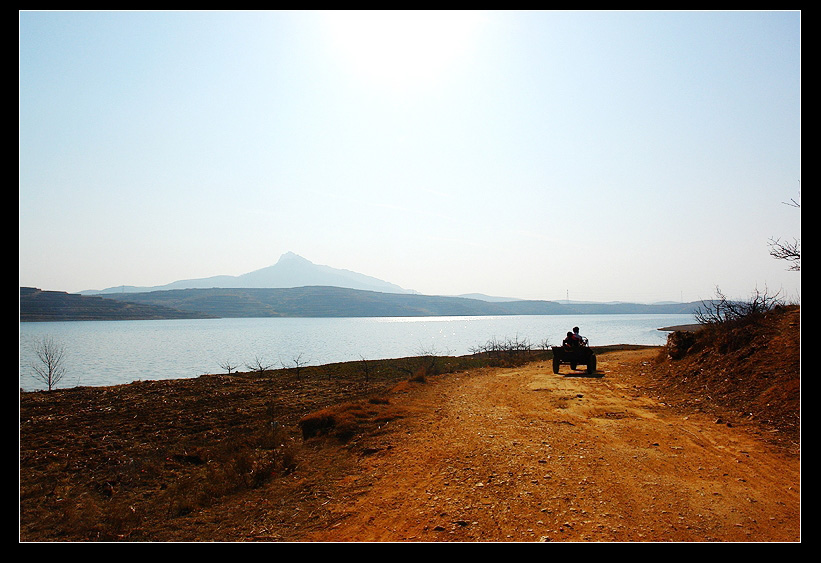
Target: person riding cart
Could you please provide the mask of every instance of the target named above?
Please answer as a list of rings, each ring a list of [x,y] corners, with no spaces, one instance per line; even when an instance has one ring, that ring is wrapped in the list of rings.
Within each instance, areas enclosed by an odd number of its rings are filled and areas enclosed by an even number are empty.
[[[571,369],[576,370],[577,365],[582,364],[586,366],[588,375],[596,372],[596,356],[592,349],[588,346],[588,340],[580,335],[578,327],[574,327],[573,332],[568,332],[566,337],[563,341],[561,347],[553,346],[553,372],[558,374],[562,363],[571,365]]]

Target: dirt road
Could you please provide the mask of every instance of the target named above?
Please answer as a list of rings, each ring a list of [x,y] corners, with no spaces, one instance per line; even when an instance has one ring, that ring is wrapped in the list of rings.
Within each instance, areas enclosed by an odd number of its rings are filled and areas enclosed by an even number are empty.
[[[307,541],[800,541],[800,457],[770,446],[754,428],[728,424],[706,414],[681,411],[648,394],[644,372],[657,350],[620,351],[600,356],[595,377],[563,367],[561,375],[554,375],[548,362],[509,369],[490,369],[436,378],[390,400],[409,414],[386,425],[382,432],[368,438],[357,470],[331,486],[323,506],[333,514],[332,525],[303,539]]]

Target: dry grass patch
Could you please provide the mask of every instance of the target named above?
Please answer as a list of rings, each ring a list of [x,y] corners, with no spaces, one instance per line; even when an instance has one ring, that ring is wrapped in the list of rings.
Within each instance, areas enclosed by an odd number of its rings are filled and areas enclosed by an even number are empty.
[[[298,423],[304,440],[308,440],[318,437],[331,437],[343,443],[348,441],[355,436],[403,416],[399,410],[393,407],[387,399],[381,398],[373,398],[367,400],[343,403],[318,410],[301,418]]]

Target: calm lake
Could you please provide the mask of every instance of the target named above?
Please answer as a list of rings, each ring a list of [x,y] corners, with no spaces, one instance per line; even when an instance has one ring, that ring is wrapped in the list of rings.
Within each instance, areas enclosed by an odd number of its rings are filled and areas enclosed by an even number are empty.
[[[20,323],[20,389],[27,391],[44,389],[45,385],[34,376],[31,366],[36,360],[34,344],[46,335],[65,346],[66,375],[57,387],[117,385],[142,380],[189,378],[208,373],[226,373],[219,365],[227,360],[243,371],[258,357],[274,368],[292,366],[296,357],[307,366],[347,361],[406,357],[431,352],[441,355],[464,355],[489,341],[526,340],[536,347],[545,342],[556,346],[575,325],[593,346],[619,344],[664,345],[667,334],[660,327],[694,323],[692,315],[527,315],[523,316],[348,318],[263,318],[139,321],[104,321]]]

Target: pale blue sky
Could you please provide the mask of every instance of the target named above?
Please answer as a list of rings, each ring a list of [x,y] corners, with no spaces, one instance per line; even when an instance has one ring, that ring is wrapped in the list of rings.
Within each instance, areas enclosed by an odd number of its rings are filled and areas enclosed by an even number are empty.
[[[800,299],[800,275],[768,255],[769,238],[800,239],[800,210],[781,203],[800,195],[800,12],[544,12],[362,14],[299,12],[20,12],[19,284],[69,292],[123,285],[153,286],[187,278],[241,274],[273,264],[288,250],[316,263],[361,272],[428,294],[482,293],[526,298],[642,301],[707,299],[718,285],[727,296],[747,297],[757,288]]]

